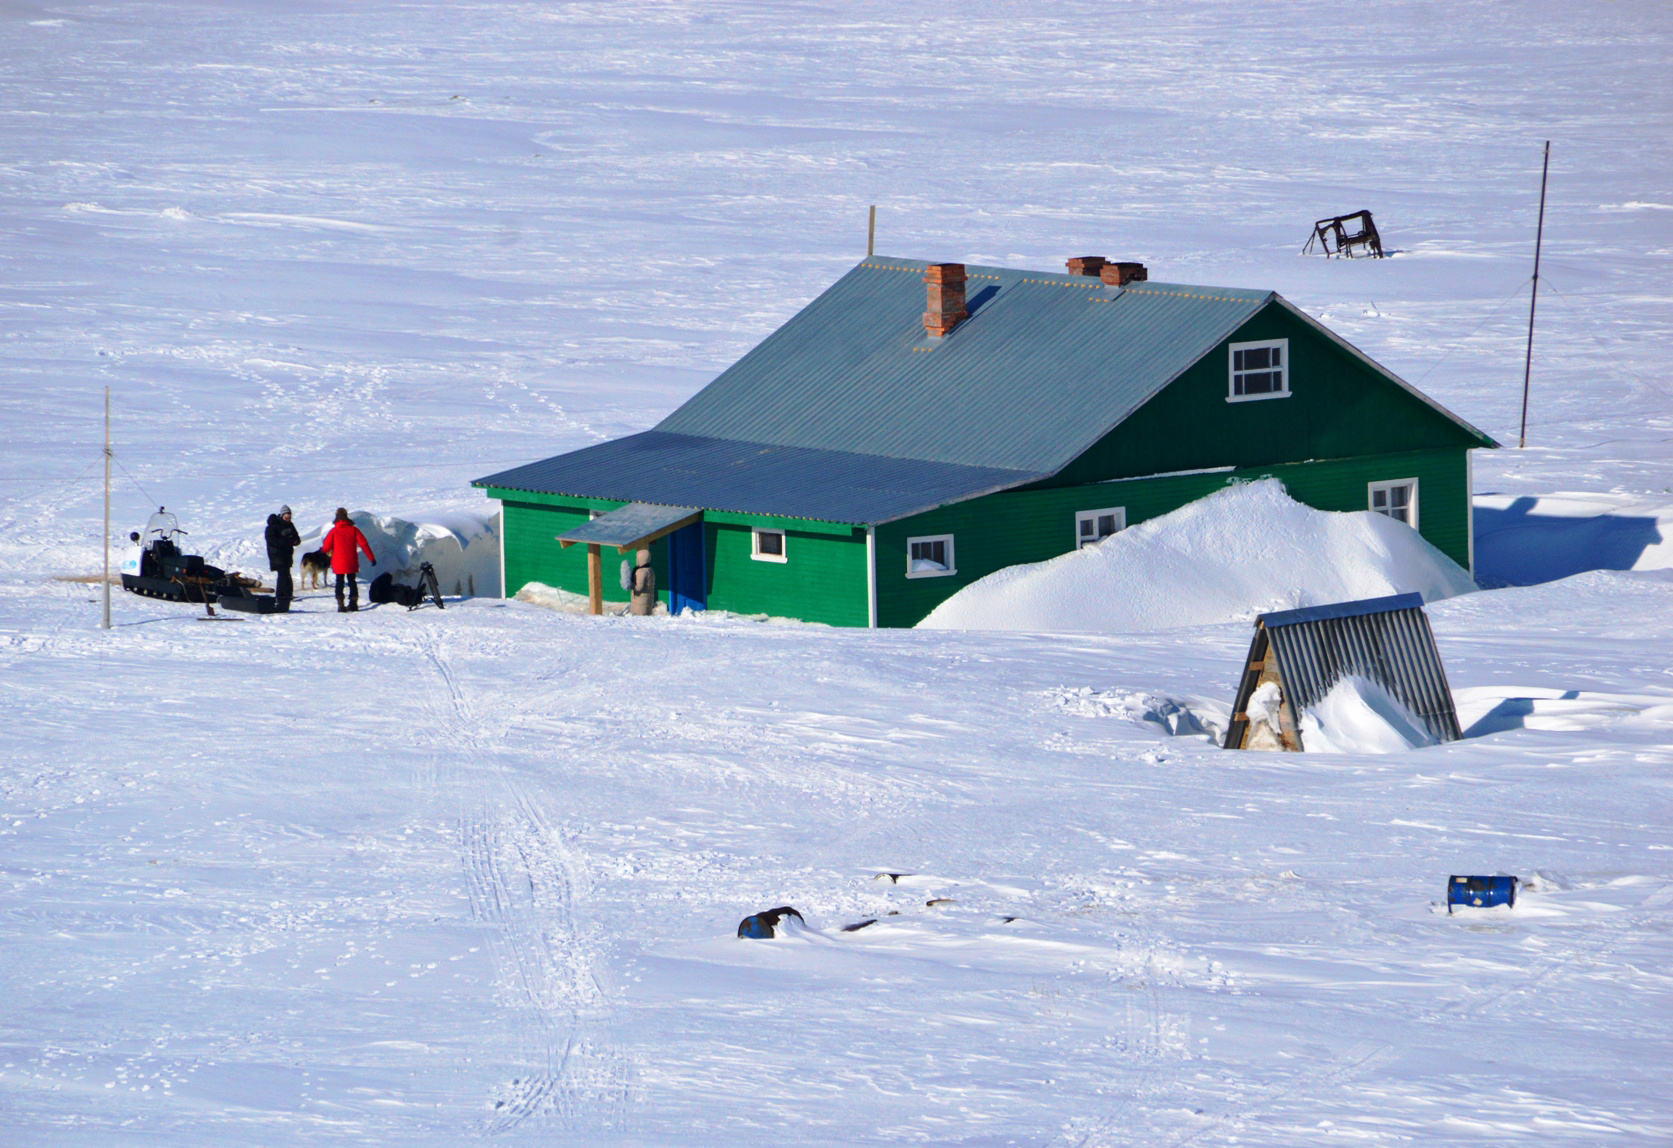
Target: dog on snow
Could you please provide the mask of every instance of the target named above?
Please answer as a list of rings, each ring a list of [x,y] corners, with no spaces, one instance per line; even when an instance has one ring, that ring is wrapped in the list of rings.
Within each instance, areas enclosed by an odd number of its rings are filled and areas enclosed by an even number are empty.
[[[303,554],[300,561],[301,579],[305,588],[312,589],[324,588],[329,584],[331,571],[330,558],[322,549]]]

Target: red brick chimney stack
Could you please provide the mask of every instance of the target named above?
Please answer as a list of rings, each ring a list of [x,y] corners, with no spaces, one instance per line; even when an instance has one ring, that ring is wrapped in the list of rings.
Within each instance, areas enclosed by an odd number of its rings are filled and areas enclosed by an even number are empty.
[[[923,316],[923,324],[931,337],[943,337],[969,316],[965,304],[965,266],[961,263],[929,264],[923,279],[927,286],[927,309]]]
[[[1069,274],[1079,276],[1098,277],[1106,262],[1105,258],[1098,256],[1073,257],[1067,260],[1067,269]]]
[[[1107,285],[1120,287],[1132,282],[1148,281],[1147,270],[1144,264],[1136,262],[1108,262],[1103,265],[1098,273],[1103,283]]]

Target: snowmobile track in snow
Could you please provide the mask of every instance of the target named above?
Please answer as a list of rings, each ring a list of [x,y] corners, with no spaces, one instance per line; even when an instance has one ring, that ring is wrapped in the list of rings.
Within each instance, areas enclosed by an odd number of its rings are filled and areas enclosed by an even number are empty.
[[[487,926],[500,1006],[533,1016],[521,1037],[530,1071],[494,1089],[487,1132],[506,1132],[533,1118],[556,1116],[568,1126],[623,1126],[630,1075],[626,1061],[584,1035],[594,1027],[588,1016],[602,1013],[606,1001],[593,973],[592,938],[575,923],[575,874],[579,865],[561,829],[553,827],[540,803],[514,778],[484,763],[490,747],[475,710],[435,631],[425,629],[418,638],[419,647],[435,669],[444,695],[433,707],[443,736],[442,753],[476,763],[483,772],[461,777],[459,766],[445,769],[446,780],[478,793],[486,786],[488,798],[458,817],[459,850],[473,918]]]

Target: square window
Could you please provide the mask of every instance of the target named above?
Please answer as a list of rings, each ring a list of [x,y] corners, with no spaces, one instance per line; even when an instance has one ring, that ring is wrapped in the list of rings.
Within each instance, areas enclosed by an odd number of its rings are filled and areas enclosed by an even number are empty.
[[[1288,355],[1287,339],[1230,344],[1230,365],[1228,400],[1232,402],[1285,397],[1289,396]]]
[[[1414,478],[1368,483],[1368,508],[1373,512],[1382,514],[1402,522],[1416,529],[1418,525],[1418,480]]]
[[[1076,514],[1076,547],[1081,548],[1094,545],[1126,528],[1124,508],[1105,508],[1103,509],[1080,512]]]
[[[754,530],[751,557],[756,560],[783,563],[787,562],[785,546],[785,535],[784,531],[768,530]]]
[[[910,578],[945,576],[954,574],[954,535],[941,535],[908,538],[908,560],[906,576]]]

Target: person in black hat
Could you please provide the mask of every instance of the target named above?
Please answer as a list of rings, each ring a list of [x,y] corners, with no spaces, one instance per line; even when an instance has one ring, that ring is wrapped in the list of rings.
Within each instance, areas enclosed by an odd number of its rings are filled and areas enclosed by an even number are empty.
[[[270,567],[276,574],[276,597],[275,604],[277,612],[288,612],[293,595],[292,569],[294,549],[300,542],[300,536],[292,521],[292,511],[288,505],[283,505],[278,513],[269,515],[265,536]]]

